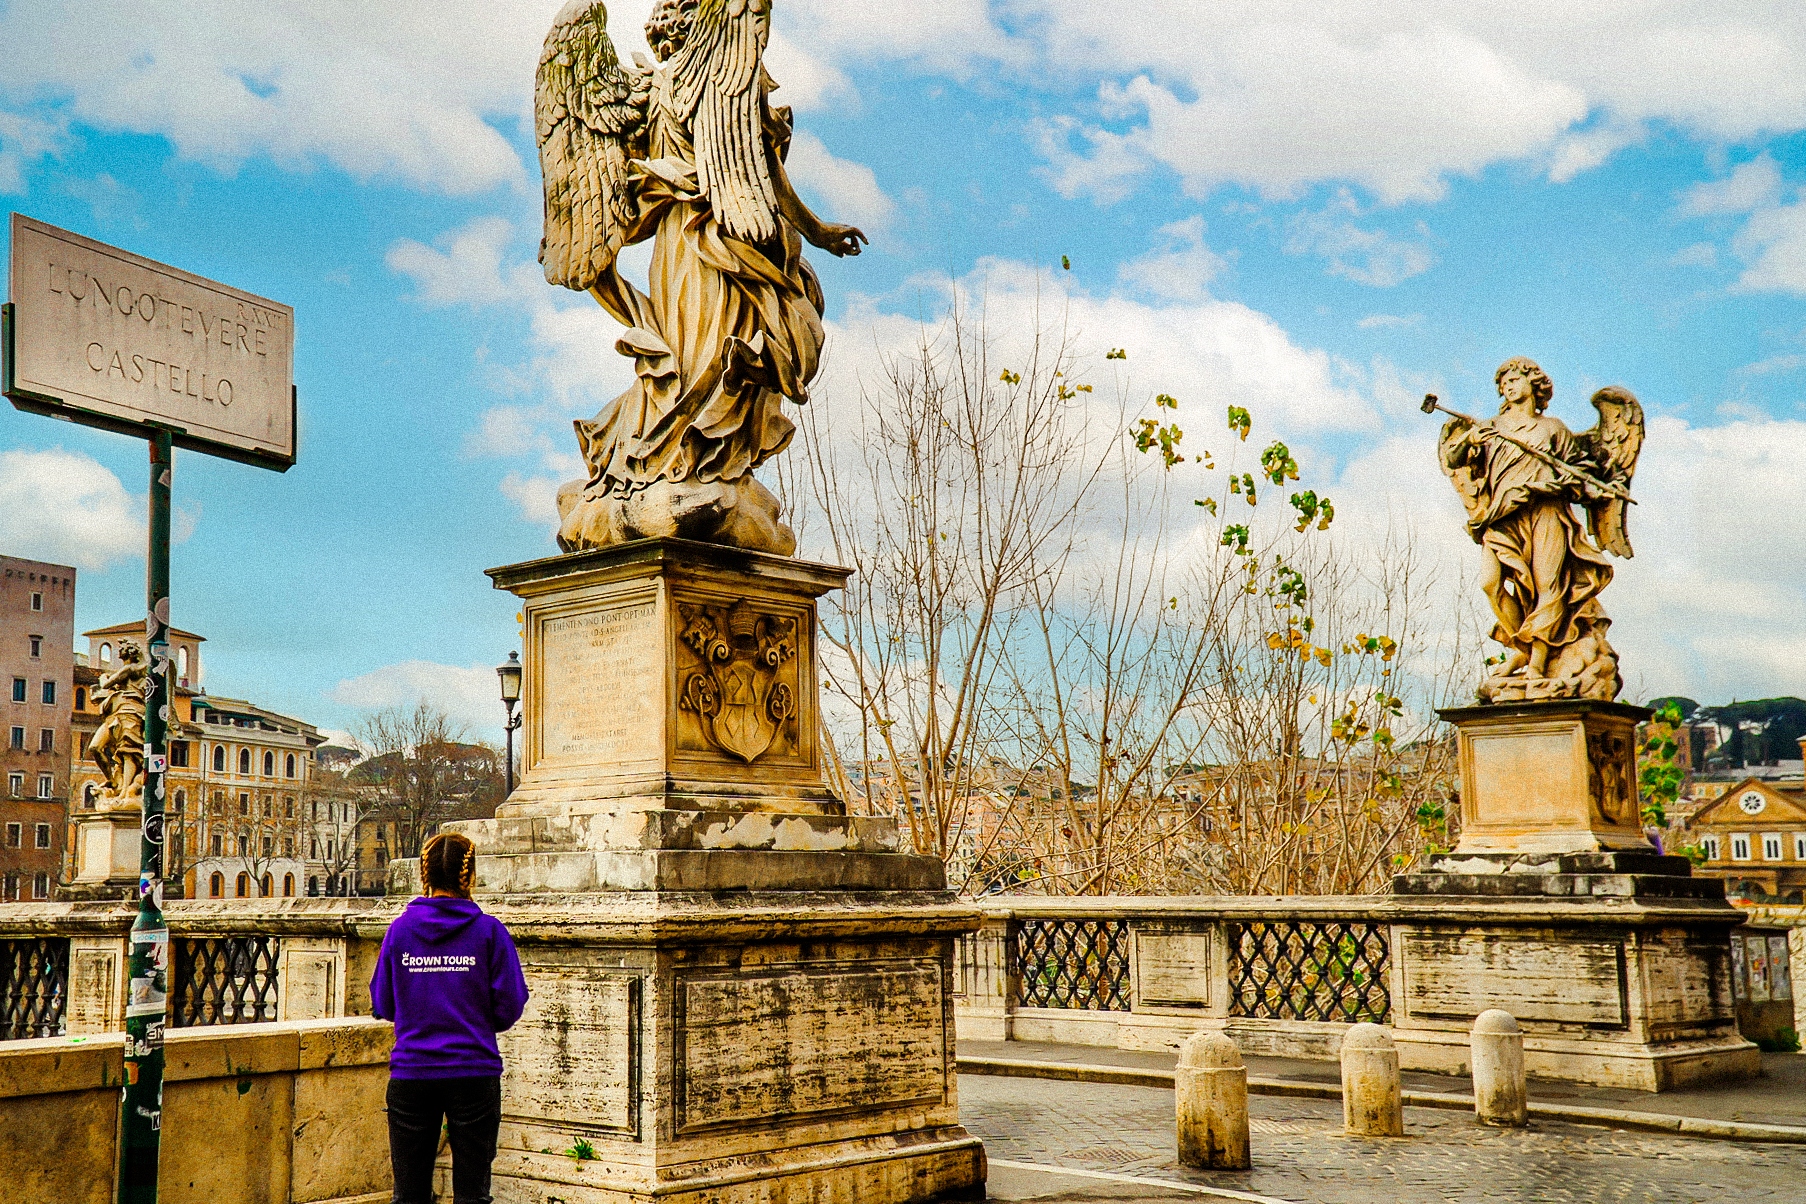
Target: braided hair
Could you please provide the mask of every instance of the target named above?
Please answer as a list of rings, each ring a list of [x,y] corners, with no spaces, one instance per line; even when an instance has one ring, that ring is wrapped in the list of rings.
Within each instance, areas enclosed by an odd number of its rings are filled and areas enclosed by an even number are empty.
[[[449,891],[461,898],[469,898],[474,887],[476,874],[476,849],[468,837],[456,832],[442,832],[430,838],[422,848],[420,856],[420,875],[423,891],[430,894],[434,889]]]

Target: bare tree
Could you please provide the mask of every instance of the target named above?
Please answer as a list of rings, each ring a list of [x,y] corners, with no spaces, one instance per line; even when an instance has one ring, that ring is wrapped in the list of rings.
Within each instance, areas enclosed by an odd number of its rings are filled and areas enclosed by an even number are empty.
[[[893,813],[908,826],[917,852],[939,854],[970,891],[1002,887],[1065,893],[1208,891],[1317,893],[1372,889],[1402,860],[1449,837],[1452,752],[1432,713],[1454,679],[1418,666],[1456,663],[1460,651],[1418,637],[1432,585],[1407,537],[1362,558],[1328,544],[1334,505],[1296,482],[1300,466],[1282,441],[1242,452],[1254,422],[1245,408],[1229,406],[1230,456],[1184,454],[1175,397],[1155,396],[1153,416],[1130,423],[1120,374],[1115,407],[1089,398],[1063,329],[1035,333],[1017,368],[998,365],[985,327],[955,307],[939,331],[924,332],[912,355],[886,360],[882,386],[864,396],[855,451],[814,410],[807,416],[813,492],[835,558],[857,570],[837,609],[824,614],[825,683],[854,708],[853,757],[842,763],[830,738],[831,769],[843,793],[867,810]],[[1175,544],[1169,504],[1182,501],[1179,469],[1211,474],[1217,496],[1192,498],[1218,520]],[[1254,523],[1257,495],[1278,487],[1288,523]]]
[[[394,825],[393,855],[415,857],[426,839],[446,820],[492,815],[502,793],[501,754],[491,746],[467,742],[465,730],[437,706],[422,700],[412,707],[394,707],[370,713],[358,723],[355,736],[367,757],[350,772],[351,783],[371,788],[377,802],[370,814]]]

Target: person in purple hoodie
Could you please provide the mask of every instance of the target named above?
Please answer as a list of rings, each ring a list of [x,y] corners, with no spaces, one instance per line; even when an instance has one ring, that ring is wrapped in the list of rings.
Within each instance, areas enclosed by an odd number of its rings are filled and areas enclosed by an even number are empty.
[[[452,1152],[454,1204],[490,1204],[491,1167],[496,1153],[500,1117],[502,1061],[495,1036],[520,1018],[529,994],[513,942],[505,926],[471,900],[477,854],[471,841],[459,833],[441,833],[428,841],[421,852],[422,897],[414,898],[386,931],[370,988],[374,1014],[393,1022],[395,1031],[387,1105],[395,1204],[433,1204],[432,1176],[443,1122]]]

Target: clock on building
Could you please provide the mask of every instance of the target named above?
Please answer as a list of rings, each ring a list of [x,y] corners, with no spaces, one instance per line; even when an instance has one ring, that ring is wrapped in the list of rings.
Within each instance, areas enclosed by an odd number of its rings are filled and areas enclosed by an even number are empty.
[[[1765,796],[1759,791],[1751,790],[1742,794],[1737,803],[1743,812],[1750,815],[1757,815],[1765,809]]]

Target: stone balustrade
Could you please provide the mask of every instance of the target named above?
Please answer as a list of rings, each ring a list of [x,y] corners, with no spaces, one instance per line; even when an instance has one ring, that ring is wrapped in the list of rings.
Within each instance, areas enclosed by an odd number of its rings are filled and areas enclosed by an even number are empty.
[[[325,1019],[369,1014],[368,984],[384,930],[400,905],[377,898],[293,898],[247,901],[209,900],[172,902],[164,909],[171,936],[168,1026],[171,1030],[203,1026]],[[127,937],[137,911],[119,903],[43,903],[0,906],[0,1041],[113,1032],[124,1029]]]
[[[169,1033],[165,1042],[164,1135],[206,1133],[206,1141],[164,1140],[159,1167],[159,1200],[166,1204],[208,1204],[230,1200],[264,1200],[298,1204],[381,1204],[391,1197],[384,1096],[392,1031],[388,1023],[362,1017],[191,1029]],[[116,1185],[124,1033],[14,1040],[0,1044],[0,1165],[8,1168],[8,1197],[26,1204],[109,1204]]]
[[[1189,1034],[1206,1029],[1225,1030],[1245,1053],[1334,1060],[1345,1030],[1354,1023],[1389,1021],[1393,997],[1391,927],[1402,908],[1385,897],[1133,897],[1077,899],[995,896],[980,900],[984,927],[959,942],[954,979],[958,1035],[967,1039],[1048,1041],[1139,1049],[1177,1048]]]

